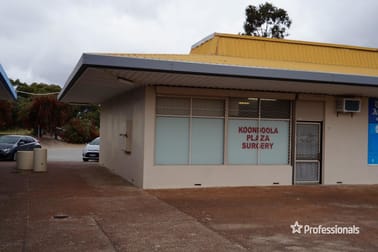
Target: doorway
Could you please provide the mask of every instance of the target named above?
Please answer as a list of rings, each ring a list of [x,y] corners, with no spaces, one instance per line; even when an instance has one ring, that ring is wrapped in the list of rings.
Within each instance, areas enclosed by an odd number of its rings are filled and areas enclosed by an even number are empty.
[[[321,162],[322,164],[321,155],[321,122],[298,122],[296,125],[296,146],[294,174],[294,184],[321,184]]]

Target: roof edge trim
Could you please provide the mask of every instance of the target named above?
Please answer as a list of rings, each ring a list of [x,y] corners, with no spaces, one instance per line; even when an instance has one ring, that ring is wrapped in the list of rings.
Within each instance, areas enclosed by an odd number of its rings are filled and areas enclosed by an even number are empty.
[[[200,46],[201,45],[212,39],[218,35],[218,33],[213,33],[209,35],[199,41],[195,43],[191,46],[191,49],[193,49]]]
[[[4,69],[0,63],[0,77],[3,81],[5,84],[6,89],[9,91],[10,95],[12,100],[16,100],[17,99],[17,95],[16,91],[13,87]]]
[[[82,54],[82,55],[69,76],[66,82],[61,91],[58,95],[57,99],[60,100],[63,98],[66,93],[71,87],[74,83],[74,81],[78,79],[80,76],[80,75],[84,70],[86,66],[85,65],[85,58],[90,54],[84,54],[86,53]]]
[[[204,43],[211,39],[216,37],[223,38],[227,38],[247,40],[257,40],[271,42],[275,43],[296,44],[311,46],[327,47],[343,49],[347,49],[365,51],[378,52],[378,48],[368,47],[353,45],[341,44],[322,42],[315,42],[300,40],[286,39],[268,38],[256,36],[243,35],[223,33],[212,33],[193,45],[192,49],[199,46]]]

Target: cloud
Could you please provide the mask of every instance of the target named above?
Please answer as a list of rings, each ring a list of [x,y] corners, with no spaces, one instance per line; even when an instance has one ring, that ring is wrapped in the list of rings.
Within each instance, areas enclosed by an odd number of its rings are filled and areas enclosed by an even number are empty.
[[[290,38],[294,39],[354,45],[360,46],[377,47],[378,41],[378,35],[373,31],[378,24],[378,20],[375,13],[378,13],[378,2],[374,0],[367,0],[361,1],[347,0],[339,1],[335,0],[305,1],[296,0],[292,1],[276,0],[277,5],[282,3],[283,8],[287,9],[288,12],[293,21],[293,24],[290,30]]]
[[[0,26],[0,61],[11,78],[29,82],[45,82],[63,85],[83,52],[120,52],[143,53],[188,53],[192,44],[214,32],[237,33],[242,32],[244,19],[244,9],[252,2],[245,0],[224,1],[220,0],[114,0],[103,1],[97,0],[68,0],[64,1],[56,0],[12,0],[2,4],[0,11],[2,19]],[[375,30],[377,23],[375,15],[378,9],[378,2],[370,0],[356,2],[348,0],[342,2],[335,0],[304,1],[296,0],[272,0],[274,5],[286,9],[293,21],[289,39],[294,39],[349,44],[376,47],[378,40]],[[251,3],[256,5],[266,1],[255,1]]]

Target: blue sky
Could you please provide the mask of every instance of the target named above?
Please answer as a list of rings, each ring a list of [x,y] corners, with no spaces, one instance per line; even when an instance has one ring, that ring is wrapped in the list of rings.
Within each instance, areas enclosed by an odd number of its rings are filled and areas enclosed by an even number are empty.
[[[214,32],[229,33],[236,34],[243,31],[244,11],[248,5],[258,5],[266,1],[226,0],[70,0],[4,0],[0,12],[0,61],[10,78],[28,82],[43,82],[63,85],[83,52],[165,53],[188,53],[192,44]],[[271,0],[271,4],[286,9],[293,22],[288,39],[346,44],[378,48],[378,35],[376,31],[378,24],[376,16],[378,12],[378,1],[374,0],[355,1],[349,0],[320,0],[314,1],[292,0]]]

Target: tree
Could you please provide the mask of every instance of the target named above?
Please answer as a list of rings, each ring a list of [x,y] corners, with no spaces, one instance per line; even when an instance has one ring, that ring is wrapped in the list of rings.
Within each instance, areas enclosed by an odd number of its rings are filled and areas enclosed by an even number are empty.
[[[14,104],[13,102],[5,101],[0,101],[0,129],[6,129],[14,126],[13,117],[12,115]]]
[[[54,95],[47,96],[34,97],[32,102],[28,110],[27,125],[31,128],[33,128],[35,133],[40,133],[40,131],[47,133],[54,134],[56,130],[56,128],[62,125],[69,119],[70,113],[70,109],[68,105],[58,101]]]
[[[59,136],[71,142],[86,142],[99,135],[98,134],[100,123],[100,107],[93,105],[73,105],[57,101],[57,94],[62,90],[59,85],[40,83],[35,83],[29,84],[22,82],[18,79],[14,80],[11,79],[11,83],[15,88],[18,94],[18,100],[12,103],[4,102],[0,104],[0,129],[8,129],[16,126],[20,128],[33,129],[34,134],[40,136],[47,133],[54,134],[56,138]]]
[[[22,82],[17,79],[16,81],[11,80],[12,84],[17,87],[16,88],[19,97],[29,98],[33,95],[44,94],[57,94],[61,91],[61,87],[58,85],[53,84],[37,83],[33,83],[30,85],[27,84]]]
[[[243,35],[258,36],[262,37],[277,38],[283,38],[288,36],[287,30],[290,28],[292,22],[287,14],[286,10],[274,6],[270,3],[266,2],[265,4],[260,4],[257,9],[255,6],[250,5],[246,8],[245,12],[246,16],[246,20],[244,23],[244,31]]]

